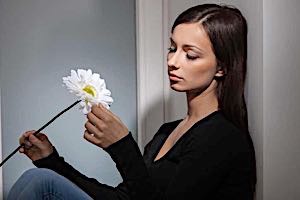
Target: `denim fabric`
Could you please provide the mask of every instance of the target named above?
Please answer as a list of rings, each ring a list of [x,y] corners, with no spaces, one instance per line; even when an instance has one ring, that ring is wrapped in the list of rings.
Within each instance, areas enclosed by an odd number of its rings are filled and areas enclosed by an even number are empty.
[[[64,177],[51,170],[47,169],[39,168],[34,168],[28,170],[22,174],[22,176],[18,179],[9,192],[7,200],[90,200],[93,199],[73,183]]]

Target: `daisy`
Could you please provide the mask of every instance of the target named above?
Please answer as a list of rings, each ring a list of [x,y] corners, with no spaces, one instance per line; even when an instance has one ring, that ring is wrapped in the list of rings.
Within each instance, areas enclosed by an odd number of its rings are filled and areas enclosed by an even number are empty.
[[[86,114],[91,111],[92,105],[102,103],[107,109],[112,104],[113,100],[111,96],[111,92],[107,89],[106,90],[106,85],[104,80],[100,78],[100,74],[94,73],[89,69],[88,70],[78,69],[77,72],[71,69],[71,75],[63,78],[63,82],[69,90],[70,92],[75,94],[79,99],[71,105],[69,106],[59,113],[39,129],[32,134],[36,135],[39,134],[42,130],[48,126],[60,116],[67,111],[79,103],[80,103],[80,108],[84,114]],[[0,167],[10,158],[21,148],[24,147],[24,144],[21,144],[0,163]]]
[[[93,73],[90,69],[86,70],[82,69],[78,69],[77,72],[75,70],[71,70],[71,75],[63,78],[63,82],[69,91],[77,96],[81,100],[80,105],[80,110],[85,114],[91,111],[92,105],[96,105],[100,103],[109,109],[109,106],[114,102],[111,96],[111,92],[107,88],[104,79],[101,79],[99,74]]]

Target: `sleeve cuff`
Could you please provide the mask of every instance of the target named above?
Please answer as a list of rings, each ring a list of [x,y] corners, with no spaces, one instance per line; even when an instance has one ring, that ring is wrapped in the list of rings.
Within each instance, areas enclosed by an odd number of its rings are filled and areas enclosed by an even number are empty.
[[[110,154],[120,150],[121,149],[125,146],[126,146],[126,144],[132,140],[134,140],[133,136],[132,135],[130,131],[127,135],[116,142],[112,144],[105,148],[103,149],[106,151]]]
[[[59,157],[59,155],[55,147],[53,147],[53,152],[48,156],[44,158],[38,159],[40,160],[33,161],[33,163],[35,166],[40,168],[48,166],[54,163]]]

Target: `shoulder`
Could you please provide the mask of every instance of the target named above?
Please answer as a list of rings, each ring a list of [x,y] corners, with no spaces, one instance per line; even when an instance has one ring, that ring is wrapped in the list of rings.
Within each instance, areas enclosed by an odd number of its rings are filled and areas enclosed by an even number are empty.
[[[172,121],[164,123],[159,127],[157,131],[149,142],[146,144],[145,149],[146,150],[150,148],[155,144],[159,143],[172,132],[173,129],[178,125],[181,120],[174,120],[176,121]]]
[[[155,133],[154,137],[158,135],[165,134],[163,135],[168,134],[166,135],[170,134],[170,132],[176,128],[176,127],[180,122],[181,120],[182,122],[182,119],[178,119],[178,120],[171,121],[163,123],[159,128],[157,132]]]
[[[189,139],[189,146],[194,145],[199,151],[204,150],[201,148],[207,148],[211,150],[213,148],[216,150],[233,152],[250,151],[251,141],[249,141],[249,134],[243,131],[238,128],[224,116],[222,112],[219,113],[201,123],[198,124],[193,128],[192,133]]]

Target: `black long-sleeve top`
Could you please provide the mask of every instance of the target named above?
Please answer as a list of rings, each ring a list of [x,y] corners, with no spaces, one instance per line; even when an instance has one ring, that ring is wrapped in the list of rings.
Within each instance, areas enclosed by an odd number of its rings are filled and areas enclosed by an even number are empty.
[[[95,179],[87,177],[76,170],[59,156],[56,150],[46,158],[41,159],[33,162],[37,167],[49,168],[71,180],[94,199],[109,200],[175,200],[179,199],[216,200],[253,200],[256,178],[256,172],[255,155],[251,138],[247,134],[242,132],[224,117],[221,111],[216,111],[204,118],[194,124],[175,144],[160,160],[153,161],[170,133],[174,130],[181,120],[166,123],[161,126],[153,138],[146,146],[143,155],[141,153],[135,141],[130,133],[126,136],[117,142],[104,149],[111,157],[114,161],[124,181],[116,187],[113,187],[100,183]]]

